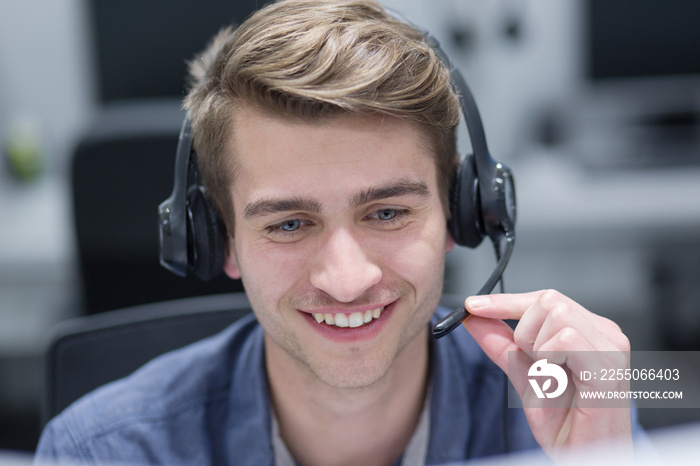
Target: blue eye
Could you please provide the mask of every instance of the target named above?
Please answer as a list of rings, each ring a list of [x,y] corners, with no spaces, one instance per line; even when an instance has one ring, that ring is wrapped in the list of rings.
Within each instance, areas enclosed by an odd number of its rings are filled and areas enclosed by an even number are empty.
[[[379,227],[394,227],[403,224],[409,214],[409,210],[400,208],[382,208],[372,212],[367,219],[373,220]]]
[[[302,227],[301,226],[302,224],[300,220],[296,219],[292,219],[279,224],[279,228],[284,231],[289,232],[293,232],[297,230]]]
[[[303,219],[288,219],[265,227],[268,237],[275,242],[289,242],[294,241],[304,236],[308,232],[310,227],[314,225],[312,221]]]
[[[377,211],[377,218],[380,220],[384,221],[388,221],[394,219],[397,215],[397,214],[396,210],[392,209],[385,209]]]

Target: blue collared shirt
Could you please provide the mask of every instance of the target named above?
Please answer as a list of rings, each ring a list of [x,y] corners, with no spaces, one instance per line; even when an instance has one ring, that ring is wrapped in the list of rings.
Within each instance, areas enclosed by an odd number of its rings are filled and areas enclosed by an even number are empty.
[[[274,465],[271,413],[264,360],[263,331],[252,315],[240,320],[222,333],[157,358],[126,378],[107,385],[83,397],[50,422],[43,433],[37,451],[37,459],[81,461],[89,463],[196,465]],[[509,452],[538,448],[522,411],[505,407],[505,381],[503,372],[489,360],[471,337],[464,331],[456,331],[438,341],[430,341],[431,381],[429,436],[425,465],[442,464],[503,453],[507,441]],[[435,315],[439,318],[450,311],[440,308]]]

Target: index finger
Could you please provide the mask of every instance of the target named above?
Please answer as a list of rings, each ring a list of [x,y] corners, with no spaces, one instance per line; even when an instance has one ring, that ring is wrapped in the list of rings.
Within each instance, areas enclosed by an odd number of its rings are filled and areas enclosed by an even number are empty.
[[[474,315],[486,318],[497,319],[520,320],[526,310],[536,303],[543,293],[542,291],[538,291],[526,293],[481,295],[468,297],[465,302],[465,309]]]

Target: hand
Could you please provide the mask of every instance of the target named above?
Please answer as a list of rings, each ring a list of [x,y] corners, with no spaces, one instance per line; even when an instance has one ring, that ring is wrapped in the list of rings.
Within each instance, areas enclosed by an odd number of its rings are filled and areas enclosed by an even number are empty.
[[[590,369],[590,355],[616,359],[603,363],[610,367],[628,364],[630,342],[614,322],[590,312],[572,300],[555,291],[547,290],[530,293],[478,296],[467,298],[465,307],[472,315],[463,324],[490,359],[506,373],[522,400],[528,422],[537,441],[550,456],[557,457],[569,449],[583,446],[594,441],[615,441],[631,451],[631,425],[629,403],[626,408],[601,408],[600,404],[586,407],[576,395],[583,389],[589,390],[602,389],[602,382],[595,380],[584,381],[576,376],[582,370]],[[547,400],[537,400],[527,379],[528,368],[545,354],[551,358],[555,351],[557,360],[549,360],[565,368],[573,381],[561,397],[557,398],[557,407],[541,407]],[[514,351],[524,353],[529,357],[518,357],[509,374],[508,353]],[[520,320],[514,332],[502,319]],[[610,390],[610,384],[606,381],[605,389]]]

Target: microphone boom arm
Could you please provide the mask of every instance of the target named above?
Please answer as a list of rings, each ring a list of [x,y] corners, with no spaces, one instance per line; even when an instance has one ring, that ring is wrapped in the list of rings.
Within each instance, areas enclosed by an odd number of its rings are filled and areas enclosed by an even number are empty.
[[[512,253],[515,241],[515,231],[511,229],[506,231],[505,238],[505,248],[504,253],[498,262],[493,272],[487,281],[477,293],[477,295],[483,295],[490,294],[502,276]],[[435,339],[442,338],[456,328],[471,315],[464,306],[457,309],[439,321],[433,326],[432,333]]]

